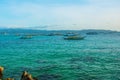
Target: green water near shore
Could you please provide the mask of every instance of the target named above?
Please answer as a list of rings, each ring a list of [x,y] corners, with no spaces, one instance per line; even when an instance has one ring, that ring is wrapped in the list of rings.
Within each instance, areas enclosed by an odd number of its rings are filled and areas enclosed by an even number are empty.
[[[0,65],[4,66],[5,68],[5,77],[13,77],[17,80],[19,79],[21,74],[23,70],[27,70],[28,72],[32,74],[40,80],[119,80],[120,78],[119,76],[120,72],[120,45],[119,40],[120,42],[120,38],[119,34],[99,34],[97,35],[89,35],[83,40],[78,40],[76,41],[72,40],[68,41],[63,39],[63,36],[35,36],[31,39],[29,39],[24,40],[18,38],[20,37],[13,35],[0,35]]]

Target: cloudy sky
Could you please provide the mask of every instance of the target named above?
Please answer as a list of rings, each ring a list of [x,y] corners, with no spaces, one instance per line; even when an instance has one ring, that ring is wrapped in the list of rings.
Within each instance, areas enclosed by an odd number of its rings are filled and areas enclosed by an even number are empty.
[[[82,29],[104,29],[115,30],[119,30],[120,32],[120,0],[0,0],[0,27],[19,28],[45,29],[49,30],[52,29],[62,30],[65,29],[75,30]]]

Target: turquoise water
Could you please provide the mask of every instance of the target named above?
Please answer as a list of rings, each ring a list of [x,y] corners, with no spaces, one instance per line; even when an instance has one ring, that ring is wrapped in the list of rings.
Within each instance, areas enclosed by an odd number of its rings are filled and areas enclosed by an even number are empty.
[[[12,34],[5,35],[1,34],[0,37],[0,65],[5,67],[4,77],[13,77],[17,80],[19,80],[20,76],[22,73],[22,71],[26,70],[34,76],[38,78],[40,80],[120,80],[120,41],[120,33],[103,34],[91,35],[86,35],[85,39],[83,40],[65,40],[64,41],[63,36],[40,36],[42,35],[35,36],[34,35],[32,39],[19,39],[19,36],[16,36]],[[47,33],[47,30],[46,32],[43,33]]]

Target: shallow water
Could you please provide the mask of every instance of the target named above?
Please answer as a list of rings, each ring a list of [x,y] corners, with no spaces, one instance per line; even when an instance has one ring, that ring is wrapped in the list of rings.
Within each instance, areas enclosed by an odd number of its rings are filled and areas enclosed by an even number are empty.
[[[21,74],[22,74],[22,71],[26,70],[32,74],[40,80],[119,80],[120,78],[119,76],[120,72],[120,42],[119,44],[120,39],[120,35],[118,34],[105,34],[91,35],[87,35],[85,39],[83,40],[65,40],[64,41],[63,36],[35,36],[31,39],[19,39],[19,36],[17,36],[9,34],[10,35],[0,35],[0,65],[5,67],[5,77],[13,77],[17,80],[19,79]]]

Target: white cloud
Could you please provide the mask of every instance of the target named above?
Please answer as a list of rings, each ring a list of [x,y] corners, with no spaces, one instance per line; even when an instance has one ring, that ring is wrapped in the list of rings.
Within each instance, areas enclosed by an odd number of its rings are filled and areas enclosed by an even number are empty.
[[[16,25],[18,27],[30,26],[34,26],[43,24],[54,25],[56,24],[61,25],[67,25],[63,27],[62,26],[54,27],[50,27],[52,26],[45,28],[48,29],[83,29],[93,28],[96,29],[119,29],[120,31],[120,22],[119,24],[120,18],[120,9],[119,11],[120,6],[118,4],[120,2],[119,0],[117,4],[117,1],[118,0],[88,0],[89,2],[89,4],[83,5],[78,5],[72,4],[74,5],[48,5],[50,6],[36,4],[34,3],[27,3],[16,5],[17,4],[12,4],[7,7],[9,14],[10,14],[15,18],[7,19],[8,20],[4,19],[3,18],[3,23],[5,20],[6,22],[6,26],[12,25],[11,26],[15,27],[14,25]],[[75,26],[71,25],[73,24],[77,24]],[[2,20],[0,20],[1,23],[2,21]],[[5,23],[3,24],[4,26],[5,24]],[[10,19],[10,23],[9,21]],[[68,26],[69,24],[69,28]]]

